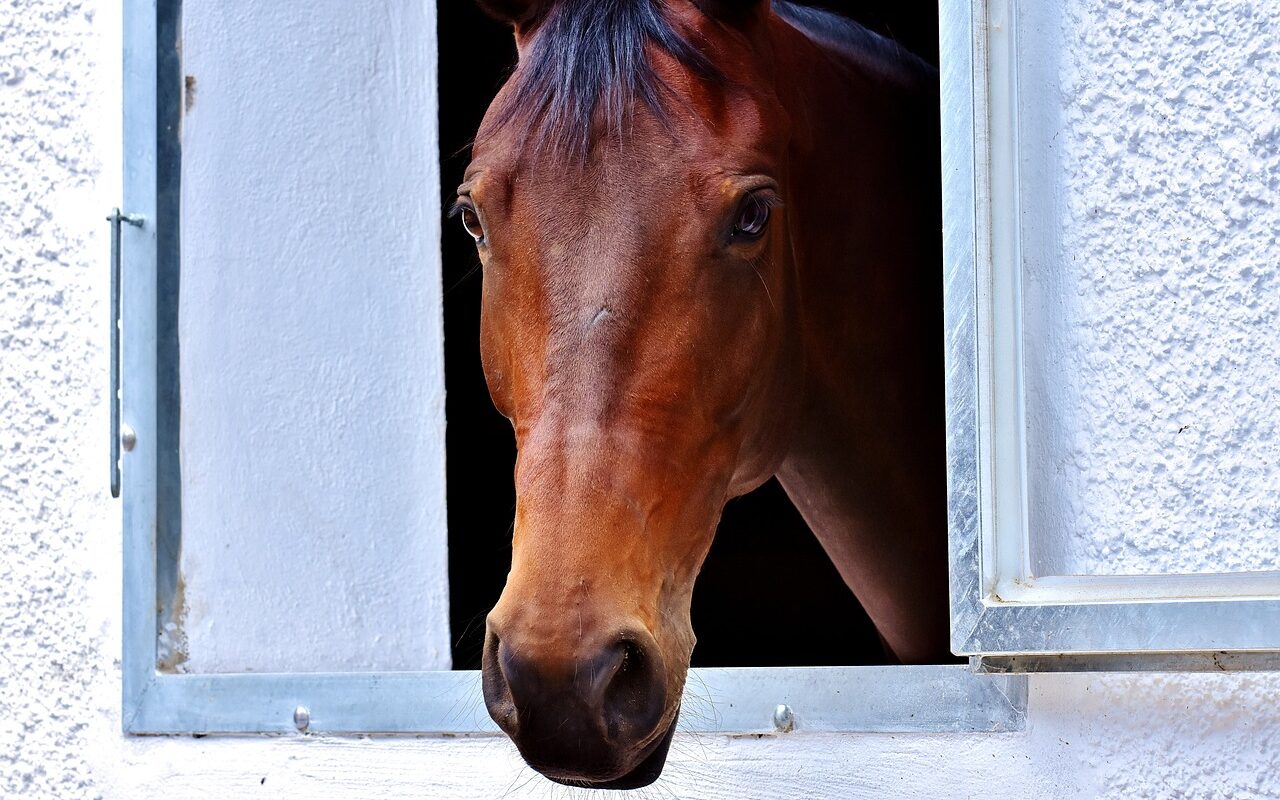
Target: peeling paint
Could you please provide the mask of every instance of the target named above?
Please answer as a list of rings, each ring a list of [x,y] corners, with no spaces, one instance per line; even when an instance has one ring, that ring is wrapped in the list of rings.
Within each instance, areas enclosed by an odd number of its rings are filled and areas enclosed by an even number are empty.
[[[177,575],[175,591],[170,601],[174,613],[170,619],[165,619],[165,609],[162,605],[158,609],[158,635],[156,651],[156,669],[161,672],[172,673],[182,673],[186,671],[185,665],[189,659],[189,643],[185,628],[189,609],[186,600],[186,581],[180,570]]]

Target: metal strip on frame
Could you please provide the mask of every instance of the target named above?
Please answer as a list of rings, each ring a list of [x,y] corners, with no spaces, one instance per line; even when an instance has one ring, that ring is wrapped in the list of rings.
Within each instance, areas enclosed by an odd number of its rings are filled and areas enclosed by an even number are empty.
[[[734,734],[777,733],[773,712],[782,704],[795,716],[795,731],[864,733],[1011,732],[1024,728],[1027,684],[1023,676],[977,675],[965,665],[798,668],[692,669],[681,713],[681,731]],[[129,725],[130,733],[294,733],[294,712],[300,705],[308,710],[308,732],[464,735],[498,733],[483,704],[477,671],[412,673],[159,675]]]
[[[122,291],[122,419],[135,432],[135,447],[123,455],[123,568],[122,669],[123,727],[130,731],[154,681],[156,570],[155,545],[157,460],[156,393],[157,245],[157,134],[158,70],[157,5],[149,0],[126,0],[123,6],[123,200],[125,212],[139,218],[142,225],[123,228]]]
[[[1011,656],[974,656],[972,667],[978,673],[992,675],[1007,675],[1041,673],[1139,672],[1200,672],[1217,673],[1271,671],[1280,670],[1280,653],[1259,653],[1211,652],[1207,653],[1138,653],[1039,655]]]
[[[178,327],[181,262],[181,129],[185,103],[185,85],[181,55],[181,0],[155,0],[156,4],[156,262],[156,338],[152,346],[156,352],[156,503],[155,532],[156,564],[155,627],[159,632],[179,623],[180,608],[181,498],[179,350]]]
[[[940,7],[940,81],[942,133],[945,346],[950,576],[953,651],[961,652],[984,610],[982,605],[980,521],[983,517],[980,501],[991,493],[980,489],[978,430],[978,294],[976,256],[984,247],[978,240],[979,190],[979,152],[986,152],[985,137],[974,127],[984,114],[975,98],[986,78],[975,74],[975,8],[982,5],[978,0],[942,0]]]

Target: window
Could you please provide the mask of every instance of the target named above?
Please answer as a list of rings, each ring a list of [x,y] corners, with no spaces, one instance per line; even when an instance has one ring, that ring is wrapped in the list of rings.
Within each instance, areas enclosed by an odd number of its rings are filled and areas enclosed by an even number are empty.
[[[777,480],[771,480],[763,487],[728,504],[694,589],[692,620],[699,639],[693,655],[694,666],[841,666],[886,664],[886,654],[874,626]],[[511,424],[494,409],[481,366],[480,340],[481,276],[474,243],[454,220],[445,226],[441,237],[444,317],[450,574],[466,579],[450,581],[449,613],[453,632],[453,668],[479,668],[484,631],[483,618],[499,597],[510,567],[515,455]],[[510,27],[486,16],[473,1],[438,6],[442,72],[439,90],[441,185],[447,203],[453,200],[450,191],[461,183],[472,155],[470,146],[497,86],[506,78],[516,55]],[[936,19],[896,2],[892,12],[874,12],[872,3],[845,4],[881,30],[887,25],[916,51],[936,60]],[[769,644],[761,631],[786,631],[779,642]],[[828,621],[841,619],[838,635],[832,635]],[[923,0],[918,6],[930,7],[936,0]]]
[[[1260,653],[1280,647],[1280,591],[1274,513],[1258,526],[1238,526],[1227,534],[1255,538],[1262,548],[1234,548],[1235,553],[1267,553],[1231,572],[1225,557],[1197,568],[1188,550],[1202,546],[1197,537],[1159,539],[1161,521],[1132,506],[1132,501],[1159,508],[1159,480],[1129,502],[1120,491],[1102,503],[1098,485],[1130,475],[1110,461],[1081,463],[1080,454],[1109,453],[1120,437],[1133,448],[1130,459],[1153,455],[1151,427],[1134,413],[1148,398],[1126,392],[1101,412],[1126,422],[1114,430],[1100,429],[1073,407],[1072,387],[1062,384],[1066,359],[1096,357],[1099,343],[1071,333],[1117,323],[1089,317],[1088,307],[1071,319],[1073,297],[1105,270],[1079,264],[1084,259],[1113,259],[1118,272],[1133,255],[1118,247],[1114,232],[1100,246],[1087,218],[1105,210],[1080,204],[1114,198],[1137,214],[1111,223],[1128,236],[1163,231],[1165,211],[1177,216],[1178,198],[1150,190],[1187,167],[1178,153],[1141,188],[1161,199],[1142,202],[1085,164],[1115,158],[1096,125],[1102,124],[1084,81],[1095,80],[1095,93],[1124,95],[1124,77],[1074,54],[1061,33],[1086,25],[1054,4],[1002,2],[984,4],[948,3],[943,28],[944,177],[946,196],[946,267],[953,619],[953,651],[976,656],[990,670],[1179,668],[1213,669],[1275,666],[1275,659]],[[1072,541],[1087,524],[1110,524],[1121,538],[1143,543],[1123,558],[1079,554]],[[1247,503],[1275,503],[1255,479]],[[1103,508],[1102,518],[1079,513],[1081,507]],[[1221,481],[1223,476],[1207,473],[1200,480]],[[1146,661],[1132,654],[1163,653]],[[1212,509],[1214,497],[1196,501]],[[1227,658],[1210,651],[1235,651]]]
[[[466,659],[450,649],[444,498],[444,392],[438,174],[435,170],[434,10],[429,4],[391,20],[325,3],[306,12],[325,23],[294,34],[289,9],[261,8],[257,26],[218,12],[226,28],[212,32],[200,10],[127,0],[125,8],[125,212],[135,224],[121,225],[123,498],[126,568],[124,726],[132,733],[287,732],[483,733],[495,730],[479,702],[478,673],[447,668]],[[942,21],[953,646],[989,673],[1088,668],[1260,668],[1280,643],[1280,581],[1272,561],[1231,574],[1109,573],[1074,563],[1061,526],[1044,525],[1048,464],[1034,387],[1049,373],[1027,352],[1035,263],[1053,252],[1047,210],[1028,182],[1058,127],[1043,116],[1046,84],[1058,74],[1020,48],[1019,32],[1053,24],[1051,5],[946,1]],[[689,684],[715,711],[684,726],[699,731],[766,732],[789,726],[776,707],[790,706],[801,729],[836,731],[988,731],[1020,728],[1027,689],[1022,676],[982,674],[958,665],[702,668]],[[325,92],[326,81],[365,84],[368,107],[346,108]],[[201,119],[202,103],[217,100],[224,110],[219,120]],[[419,197],[419,204],[387,203],[386,180],[396,181],[396,198]],[[306,459],[278,456],[305,439]],[[235,358],[261,349],[261,364]],[[303,541],[324,532],[324,548]],[[331,52],[347,72],[332,74]]]

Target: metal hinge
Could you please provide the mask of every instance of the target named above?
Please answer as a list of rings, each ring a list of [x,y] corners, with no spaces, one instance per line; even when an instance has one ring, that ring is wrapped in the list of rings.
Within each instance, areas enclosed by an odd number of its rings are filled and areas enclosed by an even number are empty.
[[[126,428],[122,433],[121,412],[121,366],[120,362],[121,340],[121,287],[122,265],[121,223],[139,227],[143,225],[142,216],[122,214],[119,208],[114,208],[107,218],[111,225],[110,332],[110,385],[109,389],[110,415],[110,489],[112,498],[120,496],[122,471],[121,446],[130,451],[134,443],[134,433]]]

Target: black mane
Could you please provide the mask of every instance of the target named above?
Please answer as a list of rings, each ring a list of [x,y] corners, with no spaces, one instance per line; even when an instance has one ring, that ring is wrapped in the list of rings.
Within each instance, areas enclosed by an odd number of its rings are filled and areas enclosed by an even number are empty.
[[[854,20],[833,12],[784,0],[773,0],[773,10],[778,16],[814,41],[839,53],[862,68],[887,80],[901,84],[936,81],[937,71],[932,65],[908,50],[896,41],[873,32]]]
[[[535,22],[537,29],[531,51],[524,56],[513,78],[517,83],[497,116],[500,123],[522,116],[536,140],[575,155],[588,151],[598,106],[603,108],[603,121],[609,133],[621,133],[636,102],[643,103],[662,119],[666,118],[661,96],[668,89],[649,63],[648,45],[657,46],[700,77],[717,82],[724,80],[723,74],[697,47],[676,30],[664,16],[662,0],[559,0],[549,4],[544,18]]]
[[[530,51],[523,57],[512,79],[515,83],[496,116],[497,125],[521,118],[535,143],[561,153],[582,156],[590,149],[598,109],[603,108],[602,122],[608,135],[621,134],[637,101],[648,107],[662,122],[669,119],[661,96],[669,90],[650,64],[648,46],[656,46],[698,76],[715,83],[725,83],[726,77],[698,46],[674,28],[664,15],[664,0],[558,0],[546,3],[542,18],[532,21],[536,30]],[[842,16],[782,0],[772,0],[777,15],[820,44],[885,77],[913,80],[918,74],[931,72],[933,68],[897,44]]]

